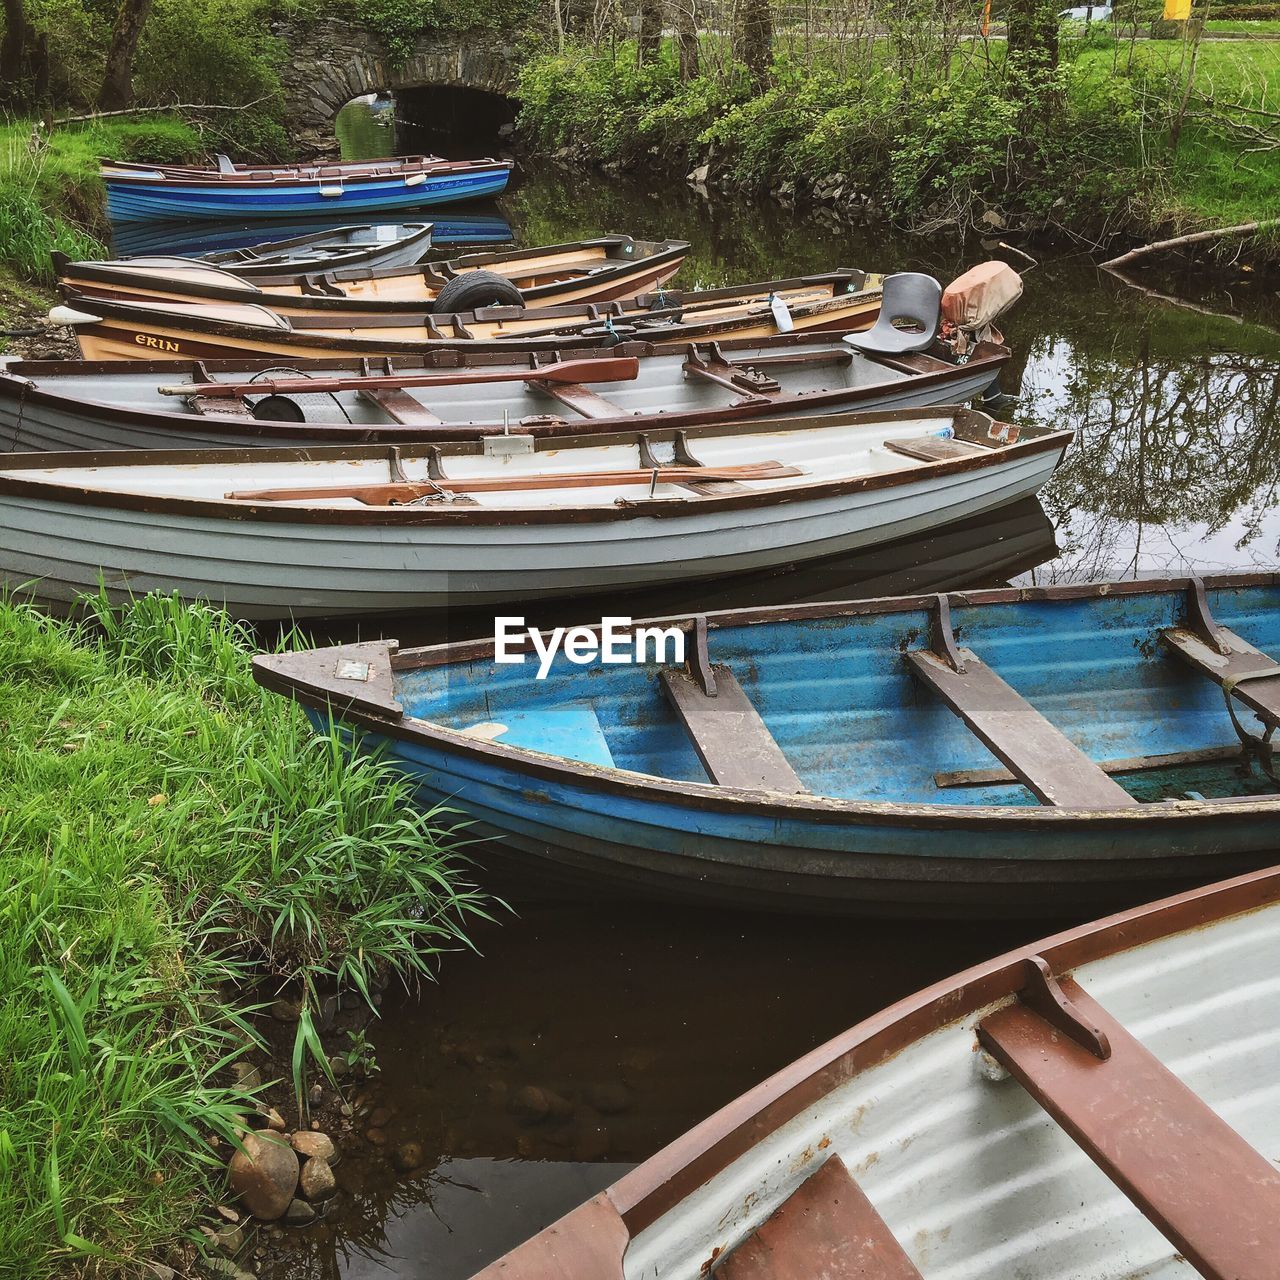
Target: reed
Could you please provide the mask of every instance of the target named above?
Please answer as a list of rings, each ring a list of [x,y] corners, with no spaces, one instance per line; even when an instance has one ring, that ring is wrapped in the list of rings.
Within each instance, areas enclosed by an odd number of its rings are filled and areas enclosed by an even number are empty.
[[[59,1270],[127,1275],[183,1231],[223,1163],[206,1142],[210,1133],[227,1136],[247,1101],[228,1087],[224,1068],[254,1038],[247,1011],[287,982],[312,999],[319,987],[343,986],[366,993],[388,972],[415,983],[433,975],[440,952],[467,945],[466,925],[486,913],[442,814],[418,815],[408,803],[404,781],[376,759],[348,756],[335,733],[314,736],[299,712],[257,689],[248,672],[253,636],[214,610],[151,596],[119,611],[95,601],[84,624],[58,622],[14,601],[0,602],[0,724],[9,750],[0,755],[0,845],[5,851],[0,918],[0,1045],[0,1275],[33,1277]],[[317,1045],[309,1008],[299,1027],[294,1063],[298,1084]]]

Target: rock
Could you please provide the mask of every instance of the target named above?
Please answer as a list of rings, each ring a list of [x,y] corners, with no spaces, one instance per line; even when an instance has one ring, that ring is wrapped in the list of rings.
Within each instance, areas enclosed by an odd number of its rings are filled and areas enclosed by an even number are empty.
[[[371,1144],[379,1146],[385,1145],[387,1138],[385,1131],[379,1128],[374,1127],[367,1130],[366,1134],[366,1138]]]
[[[219,1256],[207,1256],[197,1260],[196,1267],[203,1274],[215,1280],[252,1280],[252,1273],[245,1271],[228,1258]]]
[[[345,1058],[336,1055],[328,1059],[329,1071],[335,1080],[340,1079],[349,1074],[350,1070],[350,1065]]]
[[[694,168],[691,172],[687,174],[687,181],[692,184],[697,185],[706,185],[710,172],[710,165],[705,163]]]
[[[379,1106],[371,1111],[368,1116],[368,1121],[371,1126],[377,1128],[384,1128],[392,1118],[394,1114],[393,1108],[385,1106]]]
[[[235,1152],[229,1164],[230,1188],[250,1213],[265,1221],[273,1221],[285,1213],[297,1185],[298,1167],[296,1154],[283,1138],[271,1131],[261,1133],[243,1133],[243,1149]]]
[[[290,1226],[301,1226],[306,1225],[314,1221],[317,1215],[312,1205],[301,1199],[292,1199],[285,1211],[283,1220]]]
[[[319,1084],[314,1084],[309,1091],[309,1104],[314,1107],[322,1104],[324,1096],[323,1087]]]
[[[257,1106],[254,1111],[253,1119],[260,1122],[265,1129],[280,1133],[284,1133],[286,1129],[286,1124],[283,1118],[276,1109],[265,1106]]]
[[[1002,215],[996,210],[987,210],[979,218],[979,223],[987,227],[998,229],[1005,229],[1007,225],[1006,221]]]
[[[410,1172],[420,1167],[424,1162],[424,1153],[420,1144],[416,1142],[405,1142],[398,1145],[392,1157],[392,1162],[397,1169],[402,1172]]]
[[[305,1159],[317,1158],[331,1164],[335,1162],[338,1157],[337,1149],[331,1138],[323,1132],[299,1131],[292,1135],[290,1142],[295,1152]]]
[[[302,1167],[299,1183],[299,1188],[302,1194],[308,1201],[317,1202],[325,1200],[332,1196],[337,1189],[335,1177],[327,1160],[317,1157],[307,1158]]]
[[[278,1021],[288,1023],[297,1022],[301,1016],[301,1004],[297,1001],[279,997],[270,1007],[271,1016]]]
[[[210,1244],[228,1257],[234,1257],[244,1247],[245,1239],[243,1230],[237,1226],[225,1223],[216,1228],[202,1226],[201,1231]]]
[[[625,1085],[619,1082],[597,1084],[586,1092],[586,1100],[590,1105],[603,1114],[612,1115],[624,1112],[631,1106],[631,1092]]]
[[[230,1069],[237,1086],[246,1091],[251,1091],[261,1086],[263,1082],[262,1075],[258,1068],[242,1060],[231,1063]]]
[[[535,1123],[549,1118],[562,1119],[572,1113],[572,1107],[564,1098],[552,1091],[536,1086],[529,1085],[523,1087],[512,1096],[509,1108],[515,1115],[529,1123]]]
[[[241,1216],[238,1212],[229,1206],[219,1204],[216,1206],[215,1211],[224,1221],[234,1224],[240,1223]]]
[[[146,1265],[146,1271],[153,1280],[175,1280],[176,1274],[174,1268],[158,1262],[151,1262]]]

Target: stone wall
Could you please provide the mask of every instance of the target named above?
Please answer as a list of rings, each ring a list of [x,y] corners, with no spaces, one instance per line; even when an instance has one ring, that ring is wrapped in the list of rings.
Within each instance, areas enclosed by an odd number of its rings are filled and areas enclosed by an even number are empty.
[[[423,35],[410,58],[402,64],[390,65],[376,33],[359,23],[333,19],[312,23],[280,21],[272,29],[290,53],[280,72],[285,95],[285,126],[300,153],[336,149],[332,124],[337,111],[351,99],[374,91],[426,86],[454,86],[507,95],[514,91],[518,64],[516,45],[499,33]]]

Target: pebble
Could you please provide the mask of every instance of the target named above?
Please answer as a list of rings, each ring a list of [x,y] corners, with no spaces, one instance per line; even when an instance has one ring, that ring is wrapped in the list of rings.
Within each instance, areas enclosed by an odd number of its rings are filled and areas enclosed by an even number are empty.
[[[405,1142],[398,1146],[393,1154],[392,1161],[396,1168],[402,1172],[410,1172],[420,1167],[424,1162],[424,1154],[422,1146],[416,1142]]]
[[[286,1128],[286,1123],[278,1111],[274,1108],[260,1106],[255,1109],[255,1116],[263,1121],[267,1129],[284,1134]]]
[[[322,1103],[324,1096],[324,1092],[321,1084],[314,1084],[309,1091],[309,1101],[312,1106],[317,1106]]]
[[[331,1164],[336,1161],[338,1154],[335,1144],[329,1136],[321,1132],[300,1131],[292,1135],[290,1141],[294,1150],[305,1159],[318,1158]]]
[[[384,1145],[387,1141],[387,1135],[385,1131],[376,1127],[371,1127],[366,1132],[366,1139],[371,1143],[379,1146]]]
[[[249,1063],[241,1060],[232,1063],[230,1069],[238,1087],[247,1091],[255,1089],[261,1086],[263,1082],[260,1070]]]
[[[240,1222],[241,1215],[234,1209],[226,1205],[219,1204],[215,1207],[215,1211],[224,1221],[235,1224]]]
[[[394,1113],[391,1107],[383,1106],[379,1106],[369,1113],[368,1119],[370,1126],[377,1128],[384,1128],[392,1118]]]
[[[512,1097],[509,1105],[512,1112],[527,1122],[534,1123],[550,1118],[562,1119],[572,1113],[572,1107],[564,1098],[550,1090],[531,1085],[527,1085],[518,1090]]]
[[[272,1017],[281,1022],[297,1022],[301,1016],[301,1004],[295,1000],[280,998],[271,1004],[270,1011]]]
[[[306,1199],[313,1202],[326,1200],[336,1192],[336,1182],[332,1169],[326,1160],[317,1157],[313,1157],[306,1160],[302,1167],[299,1183],[299,1188]]]
[[[294,1198],[289,1204],[284,1214],[284,1221],[288,1224],[294,1226],[306,1225],[314,1221],[316,1217],[316,1211],[313,1206],[304,1200]]]

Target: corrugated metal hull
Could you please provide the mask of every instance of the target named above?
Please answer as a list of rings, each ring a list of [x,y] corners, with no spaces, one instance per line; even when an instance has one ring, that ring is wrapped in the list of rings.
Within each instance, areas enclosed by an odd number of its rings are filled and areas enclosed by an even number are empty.
[[[133,511],[0,495],[0,515],[7,530],[0,573],[9,587],[39,579],[33,593],[45,606],[64,610],[79,592],[96,589],[100,579],[115,598],[157,590],[212,600],[245,618],[331,616],[505,602],[619,590],[766,568],[884,542],[990,510],[1038,491],[1060,459],[1060,452],[1042,452],[955,474],[820,500],[795,500],[762,509],[616,521],[601,525],[387,526],[300,524]]]
[[[179,182],[147,183],[107,181],[108,205],[112,221],[126,222],[155,219],[277,217],[336,213],[341,217],[351,213],[410,209],[487,197],[501,193],[507,185],[510,169],[503,167],[454,175],[427,176],[421,184],[407,187],[402,176],[382,182],[360,182],[342,188],[338,194],[323,196],[320,183],[268,186],[261,184],[199,184],[184,186]],[[324,183],[325,189],[337,189],[338,183]]]
[[[838,1155],[927,1280],[1192,1280],[1198,1273],[1016,1081],[983,1076],[974,1028],[989,1006],[910,1043],[880,1064],[861,1070],[723,1170],[632,1239],[622,1266],[627,1279],[699,1280],[708,1258],[728,1252],[773,1211],[825,1158]],[[1273,906],[1158,940],[1075,968],[1074,979],[1169,1069],[1268,1159],[1280,1149],[1280,1086],[1273,1067],[1280,1049],[1280,910]]]

